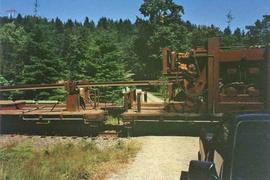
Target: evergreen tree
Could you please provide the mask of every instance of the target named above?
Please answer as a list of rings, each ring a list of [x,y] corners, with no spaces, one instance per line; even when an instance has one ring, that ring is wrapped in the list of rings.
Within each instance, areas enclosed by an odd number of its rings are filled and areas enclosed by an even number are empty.
[[[20,26],[18,27],[13,23],[7,23],[0,28],[0,40],[1,44],[0,52],[1,50],[0,57],[0,74],[6,79],[13,84],[16,84],[21,83],[24,64],[27,62],[28,55],[27,54],[27,47],[31,39],[29,35],[25,32],[24,28]]]
[[[95,27],[95,23],[93,21],[89,21],[89,19],[90,18],[86,17],[83,24],[84,27],[92,31],[92,29],[93,31]]]
[[[229,26],[227,26],[224,30],[224,34],[225,36],[229,36],[233,33],[232,32]]]
[[[222,35],[222,33],[218,28],[213,25],[209,26],[211,27],[205,26],[195,26],[192,31],[191,38],[192,47],[205,47],[207,46],[208,38],[213,37],[218,37]]]
[[[247,36],[247,43],[250,45],[255,45],[253,44],[260,45],[265,45],[270,43],[270,15],[264,15],[262,20],[257,20],[254,25],[248,26],[246,26],[247,31],[248,29]]]
[[[238,40],[240,40],[242,36],[241,31],[241,29],[240,28],[236,28],[233,34]]]

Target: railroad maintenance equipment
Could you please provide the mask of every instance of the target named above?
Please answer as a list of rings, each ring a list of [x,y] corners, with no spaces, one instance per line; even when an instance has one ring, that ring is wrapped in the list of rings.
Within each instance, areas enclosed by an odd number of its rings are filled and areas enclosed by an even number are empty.
[[[65,120],[79,122],[91,126],[103,126],[106,118],[103,105],[99,103],[99,94],[95,93],[90,99],[89,88],[96,87],[132,87],[126,88],[123,92],[123,97],[124,101],[123,106],[112,106],[112,108],[117,108],[121,114],[125,127],[131,129],[135,121],[181,122],[213,122],[220,121],[224,113],[237,112],[245,112],[270,111],[270,47],[255,47],[231,49],[225,49],[221,48],[219,38],[209,38],[207,47],[194,49],[189,52],[182,53],[173,51],[167,48],[162,49],[162,74],[167,77],[167,80],[129,81],[131,82],[108,82],[68,81],[64,83],[31,85],[4,86],[0,87],[0,92],[19,90],[28,90],[65,88],[67,92],[65,105],[58,102],[41,104],[28,104],[23,101],[0,101],[0,114],[2,118],[11,117],[29,122],[30,121],[40,124],[44,124],[56,121],[61,123]],[[164,102],[152,102],[147,100],[147,93],[134,87],[154,86],[153,85],[163,86],[166,89]],[[107,109],[110,106],[105,105]]]
[[[26,133],[33,132],[34,129],[37,133],[49,130],[53,131],[57,134],[61,132],[62,130],[69,131],[69,134],[77,134],[88,135],[93,133],[97,130],[99,131],[103,130],[106,118],[106,113],[103,109],[117,108],[120,114],[122,111],[123,107],[119,106],[115,106],[108,104],[100,103],[100,97],[99,93],[90,94],[89,92],[91,88],[104,87],[112,87],[119,86],[123,87],[130,86],[140,86],[157,85],[163,83],[160,81],[140,81],[118,82],[101,82],[97,83],[85,81],[67,81],[63,83],[49,84],[17,85],[15,86],[4,86],[0,87],[0,92],[19,91],[41,90],[62,88],[66,90],[66,98],[65,102],[51,101],[14,101],[0,100],[1,131],[2,134],[7,132],[12,133],[20,132],[24,128]],[[61,124],[66,124],[68,128],[62,127]]]
[[[167,77],[168,83],[166,84],[168,93],[168,100],[162,104],[152,104],[153,109],[145,108],[147,106],[151,106],[150,102],[143,104],[140,112],[135,108],[129,110],[123,114],[124,120],[128,121],[154,119],[162,121],[171,120],[196,121],[206,120],[214,121],[220,119],[224,113],[237,112],[245,112],[270,111],[270,47],[257,47],[230,49],[221,49],[219,38],[209,38],[207,48],[198,48],[194,49],[189,52],[181,53],[164,48],[162,52],[163,75]]]

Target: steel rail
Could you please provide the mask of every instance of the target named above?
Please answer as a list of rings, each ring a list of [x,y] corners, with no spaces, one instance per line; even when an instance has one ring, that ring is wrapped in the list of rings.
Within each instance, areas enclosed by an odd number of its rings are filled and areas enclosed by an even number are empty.
[[[167,82],[165,81],[151,80],[145,81],[129,81],[109,82],[93,82],[87,83],[83,82],[78,82],[77,85],[79,87],[117,87],[138,86],[142,86],[161,85],[167,84]],[[33,90],[52,89],[64,88],[65,87],[65,83],[61,83],[57,84],[32,84],[24,85],[4,86],[0,86],[0,92],[16,91]]]

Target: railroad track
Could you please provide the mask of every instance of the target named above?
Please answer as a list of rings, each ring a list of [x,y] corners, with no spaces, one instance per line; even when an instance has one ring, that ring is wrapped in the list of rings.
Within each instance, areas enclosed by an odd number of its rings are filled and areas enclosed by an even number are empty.
[[[0,138],[3,136],[10,138],[20,138],[22,137],[26,139],[37,138],[44,139],[48,138],[53,139],[68,139],[72,140],[80,139],[78,140],[85,139],[95,139],[99,138],[104,139],[114,139],[118,138],[119,133],[118,133],[115,131],[106,131],[98,133],[98,135],[94,136],[61,136],[55,135],[57,136],[49,135],[41,135],[23,134],[2,134],[1,133]]]
[[[95,136],[91,135],[87,136],[83,135],[80,136],[79,134],[75,136],[76,135],[53,135],[47,134],[49,135],[29,134],[20,134],[22,133],[14,134],[0,134],[0,138],[1,136],[5,136],[13,138],[19,137],[36,138],[52,138],[70,139],[89,139],[89,138],[93,139],[98,138],[109,139],[113,139],[118,138],[120,133],[115,130],[106,130],[104,131],[98,132]]]
[[[23,142],[31,142],[31,145],[36,148],[48,148],[60,143],[70,143],[75,144],[80,143],[83,141],[91,142],[95,142],[98,147],[103,147],[112,145],[116,143],[117,143],[118,139],[117,133],[111,132],[104,132],[99,135],[94,137],[90,136],[61,136],[41,135],[17,134],[1,134],[0,137],[0,148],[5,148],[14,147],[14,146]]]

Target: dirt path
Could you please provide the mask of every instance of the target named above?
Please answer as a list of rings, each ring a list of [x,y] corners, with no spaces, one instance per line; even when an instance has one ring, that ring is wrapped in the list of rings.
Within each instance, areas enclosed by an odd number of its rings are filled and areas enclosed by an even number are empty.
[[[160,98],[156,96],[155,97],[152,93],[148,92],[147,93],[147,98],[148,102],[153,103],[163,103],[164,101]]]
[[[141,150],[136,157],[135,160],[124,169],[108,178],[108,180],[158,180],[180,180],[180,175],[182,170],[187,170],[188,168],[189,161],[197,158],[198,146],[198,138],[190,137],[158,137],[151,136],[147,137],[142,137],[136,138],[144,142]]]

